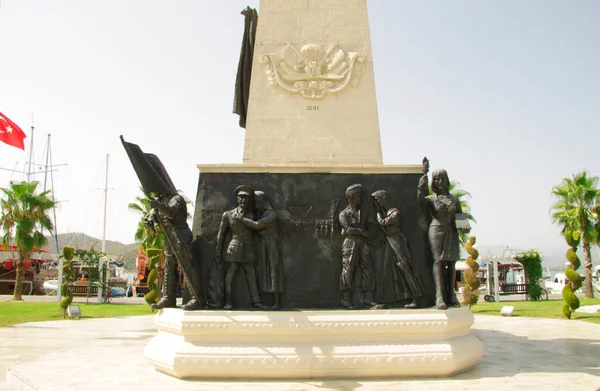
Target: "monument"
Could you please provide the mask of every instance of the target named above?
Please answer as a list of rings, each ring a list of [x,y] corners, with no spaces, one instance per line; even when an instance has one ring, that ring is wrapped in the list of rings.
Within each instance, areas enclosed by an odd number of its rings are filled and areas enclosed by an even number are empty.
[[[436,286],[433,279],[433,260],[428,239],[428,225],[416,192],[424,170],[424,165],[383,166],[366,0],[260,0],[260,17],[252,9],[245,9],[246,27],[237,84],[236,111],[246,132],[243,164],[197,165],[200,172],[193,223],[192,259],[197,271],[195,297],[210,309],[191,311],[165,307],[155,316],[158,335],[147,344],[145,356],[156,369],[180,378],[272,378],[446,376],[474,367],[484,355],[481,343],[469,333],[474,315],[466,308],[436,309]]]

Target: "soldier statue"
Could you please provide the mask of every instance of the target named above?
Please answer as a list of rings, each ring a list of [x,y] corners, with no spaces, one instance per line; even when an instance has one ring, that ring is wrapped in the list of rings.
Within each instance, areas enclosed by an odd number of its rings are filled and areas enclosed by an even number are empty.
[[[178,285],[177,264],[177,260],[175,256],[175,251],[182,250],[188,253],[190,252],[192,240],[192,233],[187,223],[187,209],[186,202],[183,196],[178,194],[161,195],[156,199],[150,199],[150,206],[154,209],[146,219],[147,225],[153,225],[157,218],[161,220],[166,235],[173,239],[165,239],[164,247],[165,257],[165,265],[164,278],[162,290],[162,299],[157,303],[150,305],[154,309],[158,309],[176,307],[176,294]],[[195,310],[201,308],[201,303],[194,297],[181,307],[185,310]],[[184,289],[188,289],[187,283]],[[172,240],[176,241],[176,243],[171,243]]]
[[[339,280],[339,289],[342,295],[341,305],[346,308],[353,308],[351,296],[353,289],[353,279],[356,267],[360,270],[361,276],[361,303],[369,307],[377,307],[379,306],[373,299],[374,282],[373,277],[373,266],[369,254],[368,240],[373,236],[373,232],[369,231],[367,223],[367,216],[361,211],[362,197],[362,185],[358,184],[350,185],[346,190],[345,194],[347,201],[347,206],[339,215],[339,219],[341,226],[341,234],[343,239],[342,248],[342,271]]]
[[[218,232],[215,259],[218,263],[222,263],[222,252],[224,248],[225,235],[229,229],[232,235],[231,240],[226,248],[224,260],[227,266],[227,271],[225,279],[225,304],[224,309],[228,310],[232,309],[232,283],[236,272],[240,267],[244,272],[250,295],[251,301],[254,307],[262,309],[268,308],[261,303],[260,295],[257,286],[255,267],[257,256],[257,251],[255,243],[255,233],[253,229],[245,225],[243,221],[244,218],[254,220],[254,213],[252,209],[254,202],[254,191],[250,186],[242,185],[236,188],[235,192],[237,200],[238,206],[231,210],[224,212],[222,216]]]

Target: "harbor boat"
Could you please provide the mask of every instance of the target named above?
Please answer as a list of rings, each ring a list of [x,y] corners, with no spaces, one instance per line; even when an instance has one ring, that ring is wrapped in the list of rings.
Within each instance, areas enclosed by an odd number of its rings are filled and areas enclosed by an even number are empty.
[[[58,280],[54,279],[52,280],[47,280],[43,282],[43,288],[44,290],[46,295],[55,295],[57,294],[58,286]]]
[[[22,294],[26,295],[35,294],[44,294],[43,282],[48,279],[56,278],[58,275],[58,270],[56,269],[57,261],[51,257],[47,256],[48,250],[40,249],[35,249],[30,260],[24,262],[25,269],[22,281]],[[15,244],[9,244],[8,246],[0,245],[0,253],[9,253],[7,258],[0,259],[0,294],[5,295],[13,295],[16,282],[16,269],[18,249]]]

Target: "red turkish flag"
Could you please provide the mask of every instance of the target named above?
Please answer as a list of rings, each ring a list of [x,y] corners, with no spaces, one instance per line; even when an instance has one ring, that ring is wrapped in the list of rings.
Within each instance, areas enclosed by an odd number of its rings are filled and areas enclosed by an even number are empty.
[[[13,122],[10,119],[0,112],[0,141],[1,141],[7,144],[24,150],[24,141],[26,134]]]

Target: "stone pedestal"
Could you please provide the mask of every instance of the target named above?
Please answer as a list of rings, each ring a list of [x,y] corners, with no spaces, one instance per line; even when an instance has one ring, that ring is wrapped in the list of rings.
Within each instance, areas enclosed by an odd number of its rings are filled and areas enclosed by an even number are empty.
[[[377,378],[447,376],[469,369],[483,358],[483,346],[470,332],[474,317],[468,307],[443,311],[432,309],[421,310],[297,311],[252,312],[248,311],[203,311],[187,312],[176,309],[161,310],[154,318],[159,332],[145,348],[145,357],[157,370],[179,378],[251,379]]]

